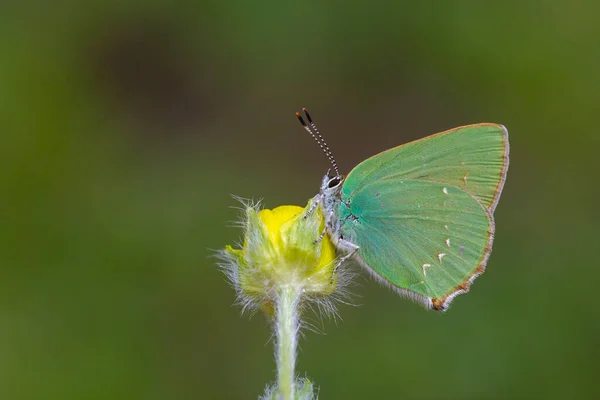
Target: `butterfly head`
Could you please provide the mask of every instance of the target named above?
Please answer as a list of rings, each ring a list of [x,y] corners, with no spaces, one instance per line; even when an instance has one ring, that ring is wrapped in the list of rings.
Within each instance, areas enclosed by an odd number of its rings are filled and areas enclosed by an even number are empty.
[[[339,207],[341,200],[341,191],[344,181],[344,177],[340,175],[330,176],[329,172],[323,177],[319,194],[317,198],[325,218],[326,226],[327,231],[330,233],[330,237],[335,245],[339,236],[336,232],[338,231],[338,221],[336,218],[336,211]]]
[[[329,176],[329,172],[323,177],[320,189],[320,194],[325,198],[330,198],[339,197],[344,179],[342,175]]]

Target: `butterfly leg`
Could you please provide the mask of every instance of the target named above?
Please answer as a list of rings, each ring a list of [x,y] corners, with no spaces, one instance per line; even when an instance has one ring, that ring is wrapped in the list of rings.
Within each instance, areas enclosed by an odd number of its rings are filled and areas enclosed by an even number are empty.
[[[315,246],[316,245],[322,241],[327,231],[325,227],[322,232],[318,238],[314,241]]]
[[[316,195],[318,196],[315,196],[315,200],[314,202],[303,217],[303,219],[305,219],[309,217],[316,209],[319,206],[320,202],[320,195]]]
[[[338,260],[337,264],[334,269],[334,274],[338,270],[340,266],[346,262],[349,259],[361,248],[357,245],[344,239],[340,238],[338,241],[338,247],[348,252],[342,257]]]

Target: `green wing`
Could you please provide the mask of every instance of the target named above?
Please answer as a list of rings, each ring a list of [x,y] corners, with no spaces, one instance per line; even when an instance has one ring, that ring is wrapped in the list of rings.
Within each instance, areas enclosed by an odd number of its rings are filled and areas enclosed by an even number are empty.
[[[499,199],[506,176],[509,155],[508,132],[502,125],[485,123],[456,128],[393,148],[367,159],[352,170],[344,183],[344,194],[349,200],[362,190],[363,186],[375,180],[384,179],[414,179],[439,182],[458,187],[474,195],[493,213]]]
[[[341,204],[340,216],[343,221],[340,232],[343,238],[359,246],[358,257],[359,261],[380,277],[397,288],[399,292],[438,310],[445,310],[450,302],[456,295],[466,292],[474,278],[483,272],[490,252],[493,239],[494,225],[491,214],[481,202],[461,188],[432,181],[395,179],[391,181],[380,179],[361,186],[350,204]]]
[[[508,132],[503,126],[487,123],[461,127],[434,135],[385,151],[366,160],[353,169],[346,178],[341,192],[340,219],[342,223],[340,233],[343,238],[359,246],[358,259],[379,277],[400,291],[436,309],[444,310],[456,295],[466,292],[474,279],[483,272],[492,247],[494,229],[493,212],[498,202],[506,176],[509,158]]]

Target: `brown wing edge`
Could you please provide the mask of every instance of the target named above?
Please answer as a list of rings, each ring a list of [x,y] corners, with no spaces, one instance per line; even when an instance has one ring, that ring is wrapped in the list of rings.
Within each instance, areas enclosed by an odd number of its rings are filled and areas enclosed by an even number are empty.
[[[401,296],[423,306],[427,309],[444,312],[448,309],[450,304],[456,296],[466,293],[470,290],[470,287],[476,278],[485,272],[485,268],[490,256],[494,239],[495,229],[495,223],[492,215],[488,208],[484,205],[474,196],[473,196],[480,204],[487,214],[490,222],[490,227],[488,231],[489,239],[485,247],[485,251],[477,266],[468,278],[443,297],[439,298],[430,298],[413,291],[393,285],[375,271],[361,258],[358,251],[352,258],[368,271],[372,278],[382,285],[388,287]]]
[[[500,197],[502,191],[506,180],[509,163],[509,159],[510,147],[508,137],[508,132],[507,128],[503,125],[496,125],[501,128],[504,133],[504,144],[503,167],[500,174],[500,179],[496,188],[493,200],[488,209],[491,214],[493,214],[496,208],[499,201]]]
[[[504,125],[493,123],[479,123],[475,124],[465,125],[450,129],[437,133],[402,144],[380,152],[362,161],[348,173],[345,179],[348,180],[356,167],[368,160],[376,157],[384,153],[412,143],[418,142],[426,139],[451,133],[461,129],[487,126],[499,128],[504,132],[504,154],[503,156],[504,160],[503,167],[500,174],[500,179],[496,188],[494,197],[489,207],[485,207],[493,214],[498,203],[505,183],[509,164],[509,154],[510,148],[508,138],[508,130]]]
[[[488,231],[489,239],[487,245],[485,246],[484,253],[477,266],[469,277],[465,281],[453,288],[454,289],[441,298],[432,298],[430,299],[433,309],[437,311],[446,311],[454,298],[459,295],[469,292],[470,287],[476,278],[485,272],[486,266],[490,256],[494,239],[495,231],[495,222],[492,214],[482,203],[481,205],[486,210],[490,223],[490,227]]]

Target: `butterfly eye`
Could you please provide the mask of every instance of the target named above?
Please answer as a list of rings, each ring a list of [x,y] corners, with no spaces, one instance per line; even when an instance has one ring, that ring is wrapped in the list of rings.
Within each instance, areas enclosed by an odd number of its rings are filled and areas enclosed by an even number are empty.
[[[330,179],[330,181],[328,183],[328,188],[334,188],[340,184],[341,182],[341,177],[337,176]]]

